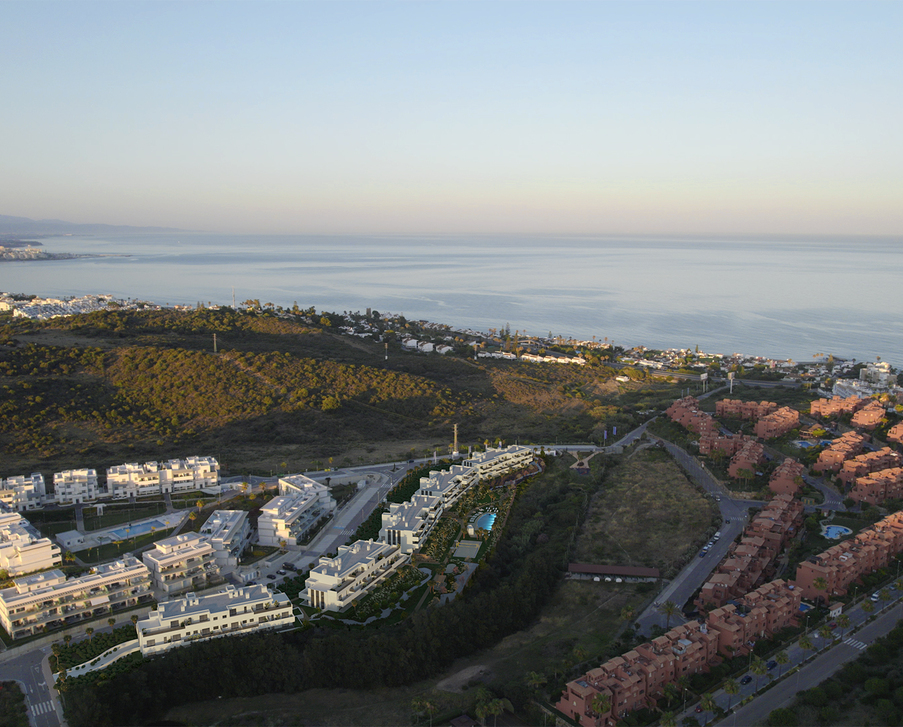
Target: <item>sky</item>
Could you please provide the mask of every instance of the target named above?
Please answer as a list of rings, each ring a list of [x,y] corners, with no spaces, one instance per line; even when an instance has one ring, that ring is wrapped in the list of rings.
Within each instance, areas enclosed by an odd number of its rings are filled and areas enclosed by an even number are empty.
[[[229,233],[474,234],[902,234],[903,222],[903,3],[895,2],[276,2],[72,2],[0,2],[0,136],[0,214],[96,223],[167,226]]]

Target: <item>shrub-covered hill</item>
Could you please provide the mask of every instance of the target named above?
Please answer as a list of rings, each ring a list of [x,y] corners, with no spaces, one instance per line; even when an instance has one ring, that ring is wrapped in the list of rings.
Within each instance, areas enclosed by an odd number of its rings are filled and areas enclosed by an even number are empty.
[[[462,443],[501,438],[509,441],[600,440],[602,429],[613,424],[630,425],[633,405],[641,408],[649,403],[634,391],[628,411],[611,380],[615,371],[601,364],[583,367],[527,364],[403,353],[393,343],[387,361],[384,344],[335,334],[326,323],[312,324],[301,316],[287,318],[269,314],[206,309],[195,311],[111,311],[43,322],[12,322],[0,328],[0,340],[7,341],[0,354],[0,446],[5,470],[0,476],[81,466],[105,467],[117,463],[206,453],[220,457],[226,467],[239,458],[245,471],[265,469],[273,460],[290,459],[294,468],[310,467],[319,459],[342,458],[356,448],[403,442],[420,451],[449,441],[453,423],[459,423]],[[665,401],[673,395],[669,387],[659,384],[642,394]],[[213,353],[212,334],[217,333],[218,353]]]

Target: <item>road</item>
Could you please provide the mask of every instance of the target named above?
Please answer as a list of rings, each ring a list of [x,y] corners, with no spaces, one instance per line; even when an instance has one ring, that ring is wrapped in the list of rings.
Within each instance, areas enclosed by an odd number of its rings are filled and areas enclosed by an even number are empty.
[[[26,652],[0,664],[0,680],[16,680],[25,693],[29,719],[32,727],[58,727],[65,723],[62,717],[62,709],[55,692],[47,686],[53,681],[46,658],[50,651],[50,646],[40,649]]]

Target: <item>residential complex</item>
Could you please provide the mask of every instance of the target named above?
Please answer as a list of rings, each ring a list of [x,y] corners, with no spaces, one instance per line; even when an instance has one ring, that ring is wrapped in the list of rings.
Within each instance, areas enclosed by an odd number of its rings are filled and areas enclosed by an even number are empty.
[[[824,450],[820,454],[812,469],[820,473],[831,472],[839,472],[846,460],[856,456],[861,452],[865,444],[869,439],[868,435],[864,435],[853,432],[847,432],[836,439]]]
[[[672,629],[661,636],[586,672],[582,677],[567,684],[555,708],[584,727],[612,727],[629,712],[648,706],[654,706],[657,699],[665,696],[665,685],[677,683],[679,678],[706,671],[720,662],[722,657],[746,652],[757,639],[771,636],[787,626],[796,625],[800,600],[799,590],[782,579],[766,584],[726,607],[708,613],[703,623],[692,621]],[[608,698],[609,710],[603,711],[596,700],[600,694]]]
[[[796,495],[801,488],[804,481],[803,476],[806,472],[805,466],[797,460],[787,456],[783,461],[773,472],[769,480],[768,487],[774,494]]]
[[[852,426],[869,431],[874,430],[882,421],[887,414],[885,407],[877,401],[871,400],[862,408],[853,415],[851,419]]]
[[[839,396],[835,396],[830,399],[821,398],[812,402],[810,406],[810,412],[812,416],[817,416],[825,419],[834,418],[842,414],[853,414],[865,405],[867,401],[855,396],[851,396],[844,398]]]
[[[443,511],[442,501],[440,497],[415,494],[410,501],[403,503],[393,503],[389,505],[389,511],[382,514],[382,526],[379,533],[379,540],[386,543],[400,546],[402,553],[409,555],[421,548]]]
[[[175,647],[221,636],[244,634],[262,630],[291,627],[294,622],[291,602],[285,594],[279,592],[273,593],[261,584],[237,588],[229,585],[221,592],[203,596],[191,594],[183,598],[162,602],[142,620],[137,623],[139,646],[144,656],[161,653]]]
[[[694,397],[688,396],[674,402],[665,412],[667,416],[677,423],[702,437],[707,435],[718,436],[719,432],[717,424],[709,414],[700,409],[698,400]]]
[[[810,599],[822,598],[826,600],[847,594],[847,587],[860,576],[887,565],[892,557],[903,551],[903,511],[898,511],[856,535],[799,564],[795,582],[802,589],[803,597]]]
[[[204,537],[196,533],[185,533],[157,541],[154,548],[143,553],[142,559],[149,570],[155,587],[161,593],[166,595],[188,590],[202,589],[208,585],[210,580],[220,575],[216,560],[216,553],[210,542]]]
[[[886,500],[903,498],[903,467],[892,467],[856,478],[855,485],[849,494],[850,498],[858,502],[867,502],[873,505],[883,504]]]
[[[770,439],[783,436],[795,428],[799,426],[799,412],[791,407],[782,407],[776,411],[758,420],[755,427],[755,432],[756,436],[762,439]]]
[[[200,533],[213,548],[215,561],[219,569],[228,569],[236,567],[242,554],[251,542],[252,530],[249,519],[248,512],[239,510],[218,510],[213,512],[201,528]]]
[[[39,508],[43,506],[46,492],[43,476],[39,473],[32,473],[30,477],[20,476],[9,477],[5,480],[0,479],[0,501],[14,510],[23,511]]]
[[[131,555],[126,555],[115,561],[95,566],[88,574],[68,579],[63,572],[57,569],[15,579],[12,586],[0,591],[0,624],[13,639],[34,635],[48,629],[77,624],[86,621],[100,618],[117,609],[135,606],[153,599],[148,568]]]
[[[142,464],[132,463],[115,466],[107,469],[107,496],[121,498],[134,496],[138,497],[150,495],[197,490],[219,486],[219,465],[216,459],[209,457],[194,457],[184,459],[175,459],[159,464],[153,461]]]
[[[763,508],[744,530],[743,534],[737,543],[732,544],[725,557],[702,587],[694,603],[700,611],[722,606],[729,601],[740,597],[773,577],[776,560],[789,539],[797,533],[802,521],[804,506],[790,495],[783,494],[775,497]]]
[[[843,462],[837,478],[847,487],[858,478],[871,473],[903,465],[903,456],[888,447],[885,447],[877,451],[865,453]]]
[[[716,402],[716,406],[715,415],[721,417],[731,417],[755,421],[764,417],[778,410],[779,407],[777,403],[765,401],[757,402],[745,402],[738,400],[725,399]]]
[[[0,569],[13,577],[36,571],[54,567],[61,564],[61,552],[59,547],[47,538],[42,536],[29,522],[20,515],[7,509],[6,506],[0,505]]]

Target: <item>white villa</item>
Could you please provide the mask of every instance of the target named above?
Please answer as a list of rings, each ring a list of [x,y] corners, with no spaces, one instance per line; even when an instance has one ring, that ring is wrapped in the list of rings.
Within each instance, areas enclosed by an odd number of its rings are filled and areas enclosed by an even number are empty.
[[[4,480],[0,479],[0,501],[15,510],[21,511],[30,510],[42,507],[46,492],[43,476],[39,473],[34,473],[29,477],[21,476],[14,476]]]
[[[398,545],[406,556],[420,549],[444,510],[440,497],[415,494],[410,501],[403,503],[393,503],[389,505],[389,511],[382,514],[382,525],[379,535],[379,540],[392,545]]]
[[[148,568],[131,555],[126,555],[114,562],[98,565],[87,574],[68,580],[64,573],[57,569],[15,579],[13,586],[0,591],[0,623],[12,638],[20,638],[39,633],[46,628],[53,628],[108,617],[112,609],[138,605],[153,598]]]
[[[279,490],[281,494],[261,508],[257,526],[258,532],[257,539],[260,544],[277,547],[296,544],[303,539],[322,517],[329,515],[336,509],[336,501],[331,496],[327,487],[303,475],[293,475],[279,479]]]
[[[69,470],[54,474],[54,496],[57,503],[62,504],[78,504],[96,500],[98,494],[98,480],[96,470],[92,469],[81,469],[77,470]]]
[[[153,495],[219,487],[219,465],[216,459],[211,457],[189,457],[184,460],[174,459],[160,464],[154,461],[142,464],[130,463],[115,466],[107,469],[107,495],[114,497],[123,497]]]
[[[240,557],[251,541],[252,530],[248,516],[248,512],[237,510],[218,510],[213,512],[201,528],[200,533],[214,549],[214,555],[217,566],[221,569],[236,567]]]
[[[30,522],[17,513],[6,511],[5,507],[0,507],[0,570],[6,571],[8,575],[13,577],[61,565],[61,552],[59,547],[49,539],[44,537],[32,526]]]
[[[205,538],[198,534],[189,532],[155,542],[155,549],[144,552],[142,559],[150,572],[156,589],[163,594],[169,594],[206,587],[211,576],[219,575],[214,547]]]
[[[215,637],[244,634],[259,630],[291,627],[294,622],[291,602],[285,594],[270,592],[263,584],[238,588],[229,585],[223,592],[202,596],[191,594],[184,598],[163,602],[144,619],[137,623],[138,640],[142,654],[146,656],[161,653],[175,647]]]
[[[398,570],[408,559],[401,551],[399,546],[371,540],[360,540],[346,546],[340,546],[334,558],[323,556],[308,576],[305,589],[301,595],[310,606],[331,611],[343,610]]]

